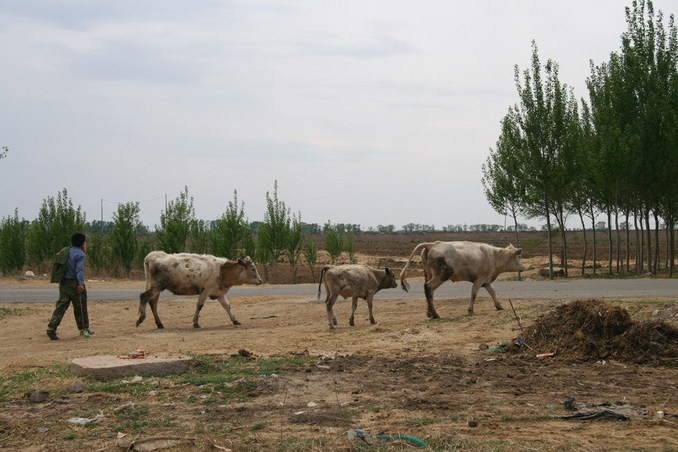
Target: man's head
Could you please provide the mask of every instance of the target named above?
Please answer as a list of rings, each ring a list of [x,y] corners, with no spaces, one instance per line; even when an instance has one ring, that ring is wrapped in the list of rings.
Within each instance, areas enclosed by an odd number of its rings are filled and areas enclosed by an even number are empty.
[[[86,237],[84,234],[80,233],[76,233],[71,236],[71,243],[73,247],[81,247],[85,244]]]

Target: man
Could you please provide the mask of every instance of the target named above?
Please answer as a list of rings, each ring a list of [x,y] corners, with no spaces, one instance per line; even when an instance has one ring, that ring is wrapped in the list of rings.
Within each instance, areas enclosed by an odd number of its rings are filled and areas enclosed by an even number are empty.
[[[71,247],[68,252],[64,277],[59,283],[59,298],[47,329],[47,336],[52,340],[59,340],[56,331],[63,317],[71,302],[73,303],[74,314],[77,326],[81,336],[88,338],[94,335],[94,331],[89,329],[89,321],[87,307],[87,293],[85,285],[84,269],[85,265],[85,235],[81,233],[74,233],[71,238]]]

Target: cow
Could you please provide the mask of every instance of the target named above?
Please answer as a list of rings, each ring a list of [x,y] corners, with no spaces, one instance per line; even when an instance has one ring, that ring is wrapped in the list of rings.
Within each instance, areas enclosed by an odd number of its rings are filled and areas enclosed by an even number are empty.
[[[240,325],[232,313],[229,302],[225,295],[232,286],[246,284],[254,284],[258,285],[263,283],[255,265],[249,257],[235,261],[209,255],[190,254],[188,253],[170,254],[160,251],[152,251],[144,258],[144,267],[146,282],[146,290],[140,294],[139,317],[136,323],[137,328],[146,318],[146,305],[149,303],[158,329],[164,328],[157,311],[157,306],[160,293],[166,289],[177,295],[198,295],[197,305],[193,319],[194,328],[200,328],[198,321],[199,314],[207,298],[217,299],[226,311],[234,325]]]
[[[321,270],[318,291],[318,302],[320,299],[321,287],[324,280],[326,295],[326,305],[329,328],[333,329],[337,322],[333,312],[333,306],[338,296],[346,297],[352,297],[352,309],[349,324],[354,327],[354,316],[357,306],[358,298],[366,299],[368,307],[370,324],[376,324],[373,314],[373,297],[379,290],[387,288],[397,288],[396,275],[388,268],[381,270],[362,265],[350,264],[337,266],[326,266]]]
[[[429,318],[439,318],[433,303],[433,292],[446,281],[467,281],[472,283],[471,298],[468,307],[468,315],[474,315],[474,304],[479,288],[484,287],[493,299],[496,310],[503,310],[491,285],[500,273],[514,271],[519,272],[525,270],[520,261],[521,249],[510,245],[505,248],[501,248],[482,243],[463,241],[444,242],[437,241],[433,242],[421,243],[415,247],[406,264],[399,276],[403,290],[408,291],[409,285],[406,280],[408,267],[415,253],[421,250],[422,265],[425,273],[425,280],[424,287],[427,304],[427,314]]]

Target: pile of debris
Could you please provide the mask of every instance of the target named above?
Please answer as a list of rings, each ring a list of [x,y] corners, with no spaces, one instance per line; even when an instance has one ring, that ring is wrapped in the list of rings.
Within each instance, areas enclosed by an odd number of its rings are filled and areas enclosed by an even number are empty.
[[[634,321],[625,308],[594,299],[576,301],[559,306],[554,310],[537,318],[533,325],[527,328],[521,341],[529,346],[512,347],[511,351],[519,353],[547,353],[557,357],[586,360],[613,359],[627,363],[678,366],[678,329],[670,324],[658,319]]]

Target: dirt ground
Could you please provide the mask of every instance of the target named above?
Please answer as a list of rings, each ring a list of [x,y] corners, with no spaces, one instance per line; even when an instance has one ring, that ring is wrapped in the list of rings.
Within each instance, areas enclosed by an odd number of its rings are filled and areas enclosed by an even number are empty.
[[[49,451],[117,451],[116,434],[106,419],[130,402],[148,405],[148,417],[172,416],[179,425],[150,427],[134,438],[140,441],[159,437],[146,450],[163,445],[169,450],[409,450],[417,447],[406,440],[348,438],[347,431],[357,429],[375,434],[415,436],[428,444],[423,450],[507,451],[678,450],[678,368],[674,356],[660,357],[651,364],[635,364],[605,356],[593,359],[570,358],[562,347],[528,349],[518,354],[494,352],[499,344],[524,336],[509,305],[503,300],[505,311],[496,311],[486,294],[476,302],[476,316],[466,317],[467,300],[435,300],[441,320],[427,320],[423,293],[418,301],[391,300],[374,302],[377,325],[369,325],[365,301],[360,302],[354,327],[348,327],[350,302],[338,301],[334,309],[340,324],[335,331],[328,330],[324,304],[315,302],[315,292],[304,298],[264,297],[231,298],[232,309],[243,325],[233,326],[217,301],[208,302],[200,315],[202,329],[191,328],[194,303],[160,301],[159,311],[166,329],[157,330],[151,318],[136,329],[138,301],[90,302],[91,325],[97,334],[91,339],[78,337],[70,309],[59,331],[60,341],[49,341],[43,330],[53,308],[53,303],[2,304],[0,322],[0,378],[70,363],[74,358],[98,355],[119,355],[143,348],[149,356],[205,355],[224,360],[245,349],[253,358],[305,356],[310,359],[303,367],[273,375],[260,375],[250,400],[210,406],[190,399],[187,387],[159,384],[158,390],[133,396],[88,391],[49,398],[41,403],[32,403],[22,394],[10,392],[0,410],[0,450]],[[558,418],[574,414],[563,403],[574,398],[577,403],[599,405],[623,402],[631,413],[628,420],[611,420],[601,417],[587,420]],[[675,300],[643,300],[616,303],[637,320],[663,316],[675,325]],[[567,301],[512,300],[521,324],[525,329]],[[66,424],[67,418],[92,416],[98,413],[105,417],[95,427]],[[186,392],[185,402],[167,403],[165,395]],[[140,280],[114,283],[143,286]],[[538,358],[538,354],[555,352],[554,357]],[[395,299],[401,289],[390,289]]]

